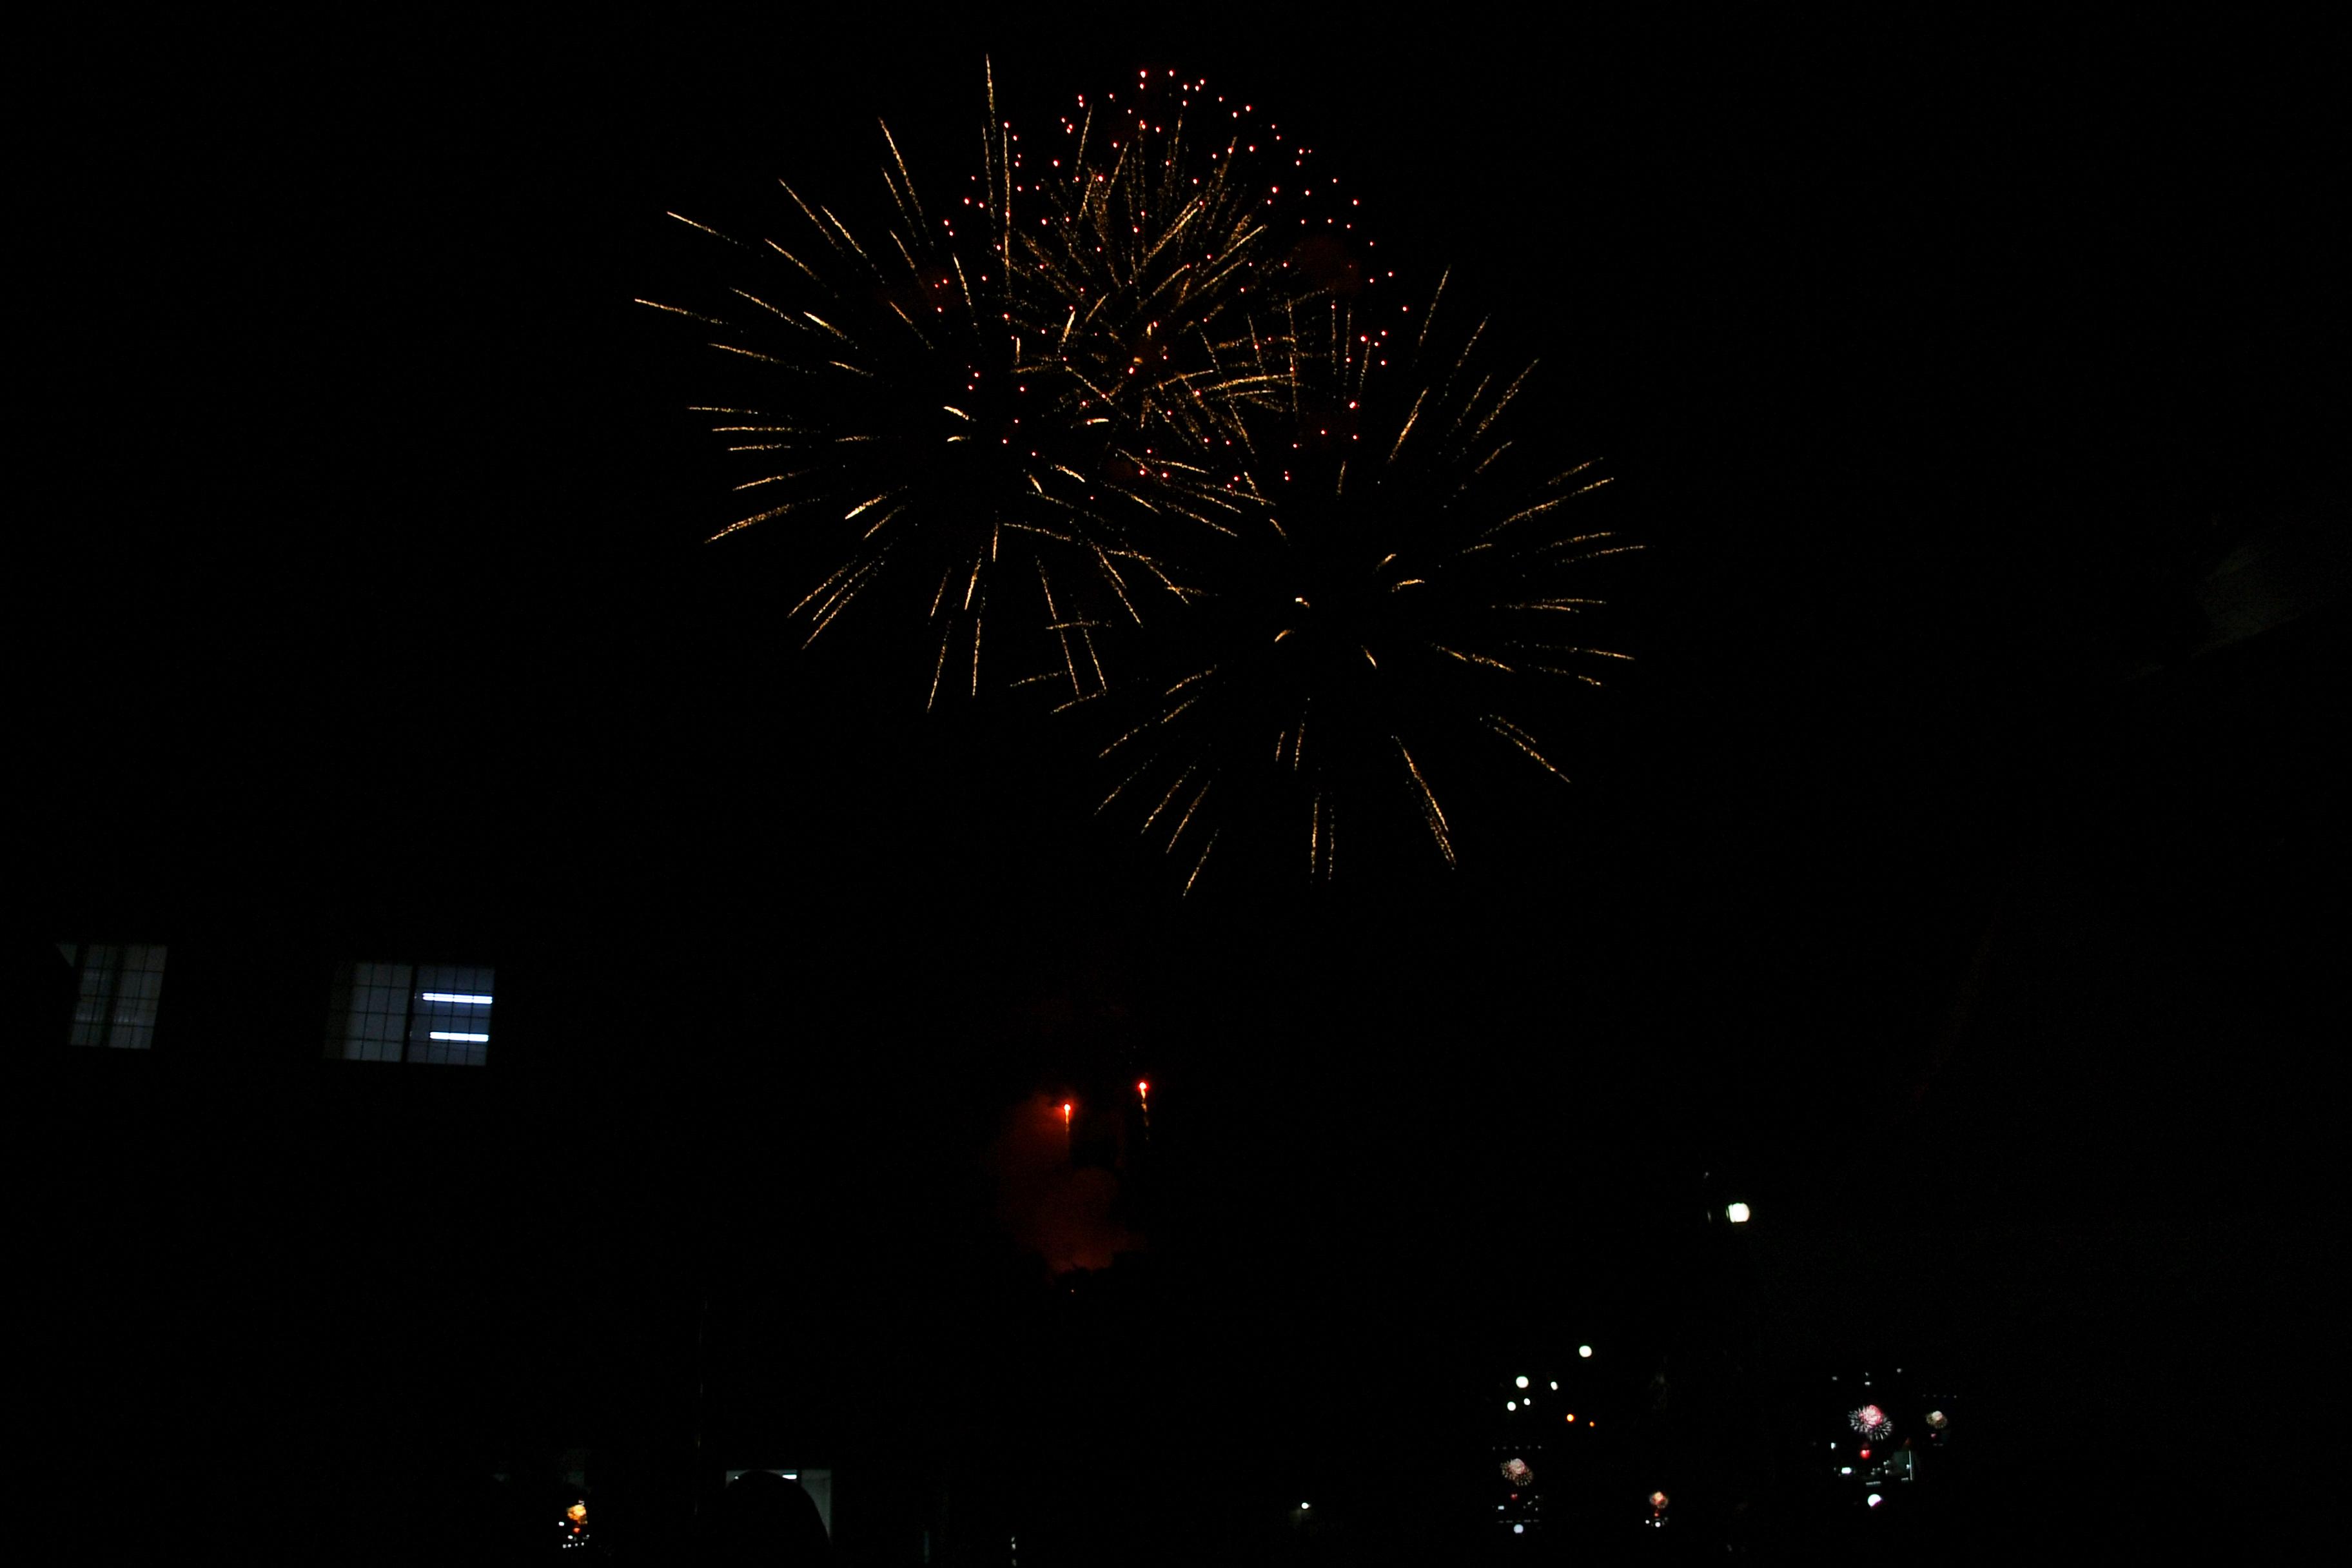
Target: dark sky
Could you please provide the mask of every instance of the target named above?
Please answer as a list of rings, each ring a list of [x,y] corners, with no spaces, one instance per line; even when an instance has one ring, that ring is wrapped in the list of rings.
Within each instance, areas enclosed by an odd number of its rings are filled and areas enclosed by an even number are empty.
[[[913,722],[896,695],[861,689],[852,656],[793,661],[769,620],[793,592],[692,546],[724,504],[725,472],[678,406],[695,395],[694,361],[625,301],[695,285],[664,209],[772,225],[779,174],[852,206],[877,199],[881,116],[941,187],[961,180],[984,54],[1032,119],[1146,62],[1177,64],[1275,105],[1363,191],[1407,270],[1444,268],[1544,364],[1558,444],[1619,474],[1618,519],[1648,546],[1622,634],[1642,662],[1588,717],[1578,799],[1554,820],[1498,828],[1454,894],[1527,935],[1663,902],[1718,907],[1730,929],[1823,924],[1866,942],[1904,922],[1853,916],[1865,898],[1927,915],[2032,826],[2032,774],[2093,692],[2179,645],[2181,588],[2240,532],[2316,489],[2321,365],[2340,312],[2321,293],[2324,126],[2279,40],[1778,32],[1452,24],[1419,31],[956,22],[941,29],[600,12],[541,25],[107,35],[59,50],[40,172],[43,528],[68,566],[44,663],[69,789],[144,800],[142,758],[186,752],[168,828],[122,857],[131,879],[235,863],[257,890],[318,867],[320,840],[402,814],[531,854],[594,878],[641,876],[674,888],[748,845],[803,857],[794,889],[1061,910],[1166,919],[1159,887],[1070,810],[1087,784],[1051,747]],[[1178,922],[1213,945],[1223,911]]]
[[[2290,912],[2342,854],[2326,813],[2312,695],[2339,692],[2340,631],[2221,673],[2192,663],[2197,579],[2281,512],[2322,508],[2321,426],[2342,344],[2341,300],[2323,289],[2336,126],[2294,39],[1986,23],[1599,26],[1433,12],[1411,25],[1108,22],[800,23],[794,7],[674,16],[588,7],[523,22],[86,29],[41,58],[23,232],[34,425],[19,533],[60,568],[38,583],[27,686],[46,782],[44,896],[88,920],[153,908],[158,924],[415,930],[445,918],[459,864],[467,928],[670,953],[787,953],[793,1005],[810,1031],[856,1032],[885,999],[1003,1047],[1008,1097],[1066,1068],[1046,1019],[1101,1004],[1150,1057],[1254,1091],[1223,1125],[1283,1139],[1304,1106],[1330,1111],[1335,1169],[1361,1171],[1405,1136],[1457,1173],[1490,1157],[1489,1136],[1431,1107],[1496,1105],[1536,1139],[1552,1104],[1614,1150],[1744,1163],[1843,1203],[1918,1166],[1913,1091],[1966,1007],[1974,955],[2009,954],[2006,1023],[1976,1022],[1934,1133],[1969,1152],[1926,1186],[2014,1216],[2048,1189],[2012,1156],[2044,1148],[2078,1217],[2139,1173],[2204,1200],[2252,1199],[2220,1171],[2267,1154],[2256,1124],[2314,1071],[2241,1072],[2298,1017],[2330,944]],[[1213,888],[1178,906],[1157,868],[1087,816],[1091,781],[1057,732],[1002,709],[930,720],[844,655],[795,656],[777,617],[798,595],[698,544],[725,500],[675,341],[628,304],[687,266],[664,209],[762,224],[781,175],[852,205],[879,197],[877,116],[904,136],[919,181],[961,181],[987,54],[1014,112],[1163,64],[1270,104],[1360,190],[1401,258],[1455,277],[1547,365],[1562,445],[1610,460],[1622,521],[1649,545],[1621,634],[1641,662],[1593,710],[1576,796],[1556,815],[1504,818],[1458,875],[1381,889]],[[2228,1152],[2186,1167],[2160,1157],[2184,1142]],[[2218,1061],[2215,1020],[2253,1017]]]

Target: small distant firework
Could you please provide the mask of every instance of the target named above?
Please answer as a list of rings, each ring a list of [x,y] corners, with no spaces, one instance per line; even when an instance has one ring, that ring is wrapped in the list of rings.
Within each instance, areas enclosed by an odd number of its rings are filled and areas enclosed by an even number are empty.
[[[1500,1467],[1503,1479],[1514,1486],[1523,1488],[1531,1483],[1535,1473],[1522,1458],[1513,1458]]]
[[[1849,1413],[1848,1420],[1853,1430],[1867,1439],[1877,1440],[1892,1431],[1892,1422],[1882,1408],[1874,1403],[1868,1403]]]
[[[1397,840],[1399,827],[1449,867],[1458,858],[1445,783],[1486,754],[1567,781],[1561,762],[1523,710],[1553,689],[1599,685],[1630,656],[1594,643],[1584,631],[1606,602],[1595,593],[1597,563],[1633,549],[1592,510],[1608,479],[1589,460],[1548,471],[1515,443],[1518,402],[1532,365],[1491,363],[1480,352],[1483,321],[1458,335],[1425,312],[1416,324],[1383,330],[1334,298],[1296,308],[1298,380],[1277,421],[1254,416],[1251,437],[1212,449],[1209,482],[1188,492],[1195,510],[1213,521],[1162,558],[1188,603],[1181,616],[1160,625],[1157,687],[1107,705],[1125,714],[1100,753],[1115,771],[1104,808],[1124,808],[1184,869],[1188,891],[1223,835],[1240,833],[1261,853],[1331,878],[1342,832],[1358,845]]]
[[[1162,538],[1198,526],[1199,454],[1246,439],[1244,414],[1282,403],[1296,380],[1291,321],[1297,306],[1348,279],[1311,240],[1339,221],[1337,187],[1307,184],[1307,149],[1282,137],[1255,106],[1226,102],[1198,81],[1144,72],[1132,89],[1078,102],[1039,146],[1027,146],[1000,110],[989,74],[980,167],[961,197],[927,204],[887,126],[883,129],[890,215],[878,229],[856,227],[786,183],[790,234],[751,245],[691,218],[678,219],[738,251],[732,285],[695,307],[641,300],[705,328],[734,373],[723,395],[696,408],[745,465],[741,511],[711,537],[786,531],[806,591],[790,609],[812,642],[855,604],[924,624],[928,701],[982,689],[984,649],[1008,655],[1017,681],[1049,681],[1076,701],[1106,689],[1100,634],[1109,623],[1139,624],[1150,599],[1174,605]]]

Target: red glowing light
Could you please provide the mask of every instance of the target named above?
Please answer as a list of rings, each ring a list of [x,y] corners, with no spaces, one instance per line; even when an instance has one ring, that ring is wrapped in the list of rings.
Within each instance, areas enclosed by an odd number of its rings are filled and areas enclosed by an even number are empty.
[[[1060,1109],[1066,1124],[1070,1121],[1073,1110],[1073,1102],[1064,1101]]]
[[[1148,1095],[1149,1086],[1148,1080],[1139,1080],[1136,1086],[1139,1095]]]

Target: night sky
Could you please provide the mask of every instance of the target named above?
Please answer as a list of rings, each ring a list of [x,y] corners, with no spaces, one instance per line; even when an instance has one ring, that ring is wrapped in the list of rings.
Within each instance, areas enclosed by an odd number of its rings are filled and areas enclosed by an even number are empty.
[[[765,13],[551,12],[535,23],[86,29],[38,59],[23,232],[28,641],[27,944],[83,931],[174,943],[247,954],[461,946],[500,964],[522,1057],[496,1107],[413,1104],[382,1146],[478,1132],[479,1211],[441,1256],[454,1279],[495,1279],[517,1237],[559,1237],[595,1289],[543,1279],[488,1301],[475,1355],[542,1336],[503,1412],[650,1447],[677,1335],[706,1283],[736,1307],[741,1410],[796,1401],[814,1440],[963,1476],[1003,1433],[1063,1420],[1290,1490],[1437,1450],[1423,1415],[1587,1320],[1646,1343],[1706,1340],[1676,1225],[1733,1184],[1754,1195],[1770,1362],[1794,1377],[1916,1347],[2004,1414],[1979,1519],[2064,1517],[2095,1539],[2165,1495],[2214,1519],[2318,1413],[2299,1306],[2327,1251],[2326,1018],[2343,971],[2341,477],[2337,468],[2339,125],[2298,39],[1885,22],[1884,30],[1427,17],[1267,27],[1251,17],[805,25]],[[1270,104],[1353,189],[1402,275],[1456,286],[1542,365],[1537,434],[1612,471],[1612,522],[1646,547],[1614,585],[1624,678],[1564,708],[1575,785],[1495,795],[1460,832],[1462,860],[1320,884],[1245,865],[1180,899],[1165,861],[1092,808],[1106,786],[1081,734],[1003,692],[929,715],[886,626],[802,650],[781,615],[805,592],[708,535],[730,515],[688,338],[629,301],[724,283],[666,210],[758,232],[783,222],[779,174],[848,211],[879,211],[882,117],[925,187],[958,188],[972,162],[984,55],[1009,117],[1030,124],[1150,65]],[[317,1380],[397,1380],[433,1358],[353,1351],[319,1321],[364,1319],[368,1259],[435,1252],[388,1178],[341,1214],[268,1176],[331,1159],[341,1125],[244,1055],[226,1079],[185,1039],[154,1084],[40,1078],[83,1130],[138,1124],[140,1156],[68,1159],[48,1196],[59,1268],[123,1284],[167,1256],[187,1317],[135,1331],[141,1373],[66,1379],[66,1464],[163,1465],[205,1400],[158,1392],[219,1343],[255,1350],[226,1450],[281,1453],[273,1401],[375,1465],[400,1447]],[[1059,1097],[1102,1100],[1151,1078],[1158,1193],[1116,1212],[1049,1157]],[[1182,1309],[1059,1329],[1017,1304],[1034,1276],[1138,1246]],[[2234,641],[2217,635],[2213,574],[2260,549],[2293,564],[2298,615]],[[1056,1364],[1118,1415],[1003,1415]],[[805,1376],[749,1347],[762,1311],[852,1369]],[[1108,1508],[1082,1470],[1037,1492],[1046,1512]],[[2106,1502],[2017,1501],[2060,1474]],[[160,1213],[152,1193],[184,1177],[210,1195]],[[906,1414],[877,1426],[858,1390],[886,1387]]]

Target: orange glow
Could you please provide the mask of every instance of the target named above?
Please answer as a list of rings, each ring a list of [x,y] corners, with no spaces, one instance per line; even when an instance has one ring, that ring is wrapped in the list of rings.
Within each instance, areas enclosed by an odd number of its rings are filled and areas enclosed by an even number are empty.
[[[1072,1102],[1065,1101],[1060,1108],[1066,1125],[1070,1121],[1074,1109]]]
[[[1139,1080],[1136,1086],[1139,1095],[1148,1095],[1149,1086],[1148,1080]]]
[[[1567,1414],[1566,1420],[1569,1424],[1573,1424],[1576,1418],[1573,1413],[1571,1412]]]

